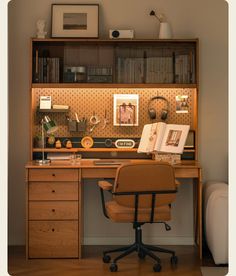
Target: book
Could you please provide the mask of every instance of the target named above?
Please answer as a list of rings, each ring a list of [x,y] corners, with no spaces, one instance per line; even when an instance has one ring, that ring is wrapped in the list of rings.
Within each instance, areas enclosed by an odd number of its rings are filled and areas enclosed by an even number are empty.
[[[138,153],[156,153],[160,152],[169,153],[176,153],[181,154],[183,151],[190,127],[189,125],[167,124],[163,122],[157,122],[159,123],[148,124],[144,126],[141,138],[138,149]]]
[[[61,152],[53,153],[55,152],[51,152],[47,154],[47,159],[54,160],[70,160],[72,155],[74,154],[72,153],[65,153]]]
[[[40,109],[51,109],[51,96],[40,96]]]
[[[53,107],[53,109],[65,109],[65,110],[69,109],[69,106],[67,105],[61,105],[55,104],[51,107]]]

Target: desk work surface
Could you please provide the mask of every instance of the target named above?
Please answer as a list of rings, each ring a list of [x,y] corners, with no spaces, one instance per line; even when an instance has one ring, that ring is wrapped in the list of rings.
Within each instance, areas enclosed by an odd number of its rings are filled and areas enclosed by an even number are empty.
[[[46,168],[44,169],[51,168],[80,168],[84,169],[89,168],[104,168],[119,167],[120,165],[133,163],[133,164],[142,162],[149,163],[153,163],[158,162],[153,160],[137,159],[83,159],[74,164],[73,164],[68,160],[69,161],[61,160],[53,161],[49,164],[41,165],[37,164],[35,161],[31,161],[26,164],[26,168]],[[183,168],[187,169],[194,168],[201,168],[201,167],[198,161],[188,160],[183,160],[173,165],[174,168]]]

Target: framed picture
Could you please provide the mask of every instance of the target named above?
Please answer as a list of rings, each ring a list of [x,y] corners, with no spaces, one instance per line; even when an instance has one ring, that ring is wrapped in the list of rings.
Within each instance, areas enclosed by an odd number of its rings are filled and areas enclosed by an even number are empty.
[[[189,106],[188,99],[188,95],[177,95],[176,98],[176,113],[188,113]]]
[[[98,4],[52,4],[52,9],[51,13],[52,19],[52,37],[54,38],[58,37],[65,38],[65,37],[72,38],[98,38],[98,34],[99,32],[98,28],[99,6]]]
[[[114,126],[138,126],[138,119],[139,99],[139,95],[135,94],[114,94],[114,105],[113,109],[114,111],[113,122]]]

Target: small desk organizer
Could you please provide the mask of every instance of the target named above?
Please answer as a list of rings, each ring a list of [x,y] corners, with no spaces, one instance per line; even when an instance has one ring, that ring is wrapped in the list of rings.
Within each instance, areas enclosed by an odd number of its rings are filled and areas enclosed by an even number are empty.
[[[68,128],[69,132],[85,132],[87,127],[87,122],[81,121],[83,122],[77,122],[76,120],[72,120],[68,122]]]

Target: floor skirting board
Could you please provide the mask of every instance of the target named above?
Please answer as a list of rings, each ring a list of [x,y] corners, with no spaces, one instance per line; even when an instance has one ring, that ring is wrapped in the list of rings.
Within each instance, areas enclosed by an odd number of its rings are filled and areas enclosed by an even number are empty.
[[[83,244],[86,245],[121,245],[130,244],[134,242],[133,238],[127,237],[84,237],[84,241]],[[143,241],[145,243],[155,244],[162,245],[194,245],[194,238],[192,237],[169,237],[167,238],[163,237],[159,237],[145,238],[144,236]]]
[[[134,239],[129,237],[96,237],[92,236],[94,237],[84,237],[83,242],[84,245],[123,245],[130,244],[134,242]],[[153,237],[149,238],[143,237],[143,242],[148,244],[165,245],[194,245],[194,238],[192,237],[185,237],[179,236],[181,237]],[[19,241],[19,242],[14,244],[10,243],[9,246],[23,246],[24,244],[23,242]]]

